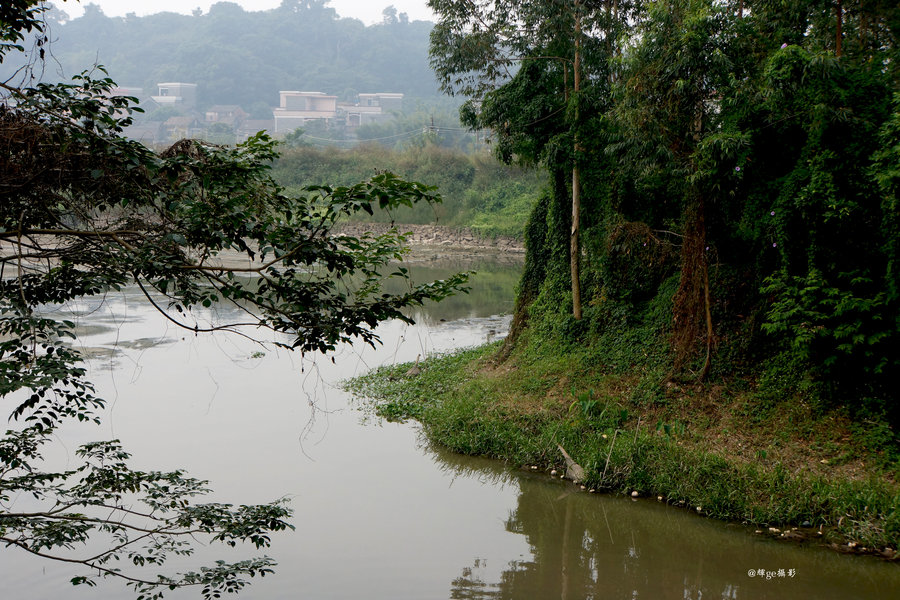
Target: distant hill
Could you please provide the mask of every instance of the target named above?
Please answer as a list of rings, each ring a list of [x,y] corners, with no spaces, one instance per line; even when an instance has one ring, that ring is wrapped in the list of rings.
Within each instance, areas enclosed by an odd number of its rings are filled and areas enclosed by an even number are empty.
[[[321,0],[284,0],[279,8],[249,13],[233,2],[215,3],[208,13],[189,16],[166,12],[148,16],[107,17],[96,4],[86,4],[84,16],[69,20],[56,8],[48,13],[51,43],[43,80],[66,79],[96,64],[103,64],[117,83],[128,88],[143,88],[145,95],[154,94],[157,83],[177,81],[197,84],[197,107],[202,109],[214,105],[239,105],[255,118],[271,118],[271,107],[278,104],[278,90],[315,90],[350,100],[360,92],[398,92],[410,97],[428,98],[440,95],[428,61],[428,44],[432,23],[424,21],[409,22],[405,15],[386,10],[385,23],[368,26],[353,18],[341,18]],[[0,77],[9,78],[18,65],[1,64]]]

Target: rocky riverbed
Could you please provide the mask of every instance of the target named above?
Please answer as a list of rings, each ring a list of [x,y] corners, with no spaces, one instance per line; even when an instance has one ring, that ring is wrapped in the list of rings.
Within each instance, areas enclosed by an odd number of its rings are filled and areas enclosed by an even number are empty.
[[[395,224],[397,230],[409,234],[408,240],[411,247],[418,249],[476,250],[490,250],[514,253],[524,253],[524,246],[522,241],[514,238],[501,236],[493,238],[486,238],[481,236],[469,229],[435,225]],[[386,233],[392,226],[387,223],[348,223],[340,226],[339,232],[348,235],[358,236],[368,232],[376,234]]]

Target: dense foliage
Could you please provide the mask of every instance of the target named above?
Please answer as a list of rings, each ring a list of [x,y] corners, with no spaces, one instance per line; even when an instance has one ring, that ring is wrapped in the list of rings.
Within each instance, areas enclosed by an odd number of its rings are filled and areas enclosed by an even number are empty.
[[[799,392],[900,424],[894,379],[900,370],[900,297],[898,293],[898,153],[900,8],[893,2],[866,1],[672,0],[639,1],[537,0],[533,2],[430,0],[440,19],[432,35],[432,64],[445,91],[470,97],[462,116],[473,126],[494,128],[500,158],[544,165],[550,174],[550,191],[535,211],[526,233],[530,243],[518,323],[526,317],[545,335],[567,343],[601,339],[611,330],[628,331],[652,323],[671,349],[655,378],[698,379],[763,369],[762,378],[786,399]],[[573,320],[569,269],[573,165],[581,169],[582,200],[580,258],[586,322]],[[574,86],[580,60],[582,81]]]
[[[429,143],[396,152],[374,144],[346,150],[309,147],[284,149],[273,167],[272,178],[290,190],[326,181],[343,186],[370,176],[378,169],[387,169],[407,179],[427,182],[441,190],[442,203],[438,205],[421,204],[401,207],[374,215],[360,214],[361,219],[408,224],[427,223],[470,228],[485,237],[500,235],[520,237],[531,207],[537,199],[543,182],[541,176],[533,171],[504,165],[486,153],[469,155]]]
[[[83,444],[63,472],[41,459],[62,424],[96,422],[106,402],[96,394],[75,341],[79,332],[73,322],[58,318],[61,305],[135,286],[173,324],[197,335],[221,331],[248,335],[242,326],[272,330],[278,345],[304,352],[327,351],[352,338],[375,344],[374,326],[387,318],[410,320],[401,309],[445,297],[462,287],[465,274],[388,293],[381,288],[385,278],[406,279],[406,272],[388,265],[402,254],[403,237],[395,229],[379,236],[332,235],[335,223],[354,214],[440,201],[432,188],[384,172],[374,173],[363,183],[339,186],[311,185],[290,196],[269,177],[276,144],[262,133],[235,147],[221,147],[184,139],[160,154],[123,137],[135,99],[113,95],[114,81],[82,73],[69,83],[15,87],[0,82],[0,404],[14,424],[0,438],[0,542],[5,547],[80,566],[84,571],[72,583],[94,585],[98,578],[117,577],[129,582],[139,598],[159,598],[164,590],[195,585],[208,598],[242,589],[248,577],[270,573],[274,562],[267,557],[224,563],[176,574],[164,569],[171,558],[192,554],[195,543],[217,542],[268,547],[272,533],[289,528],[290,511],[281,501],[259,506],[236,506],[202,501],[207,483],[176,472],[140,471],[129,467],[129,454],[117,440]],[[45,31],[41,2],[23,0],[4,4],[0,17],[0,60],[20,51],[26,34]],[[191,308],[227,302],[237,308],[242,322],[204,322]]]

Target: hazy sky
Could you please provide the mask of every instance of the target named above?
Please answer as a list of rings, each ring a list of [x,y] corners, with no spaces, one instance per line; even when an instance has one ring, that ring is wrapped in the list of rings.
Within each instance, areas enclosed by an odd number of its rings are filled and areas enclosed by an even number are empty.
[[[433,13],[426,7],[426,0],[330,0],[328,5],[336,10],[340,16],[357,18],[367,24],[373,24],[382,20],[382,12],[385,7],[392,5],[400,12],[406,12],[411,20],[434,20]],[[93,3],[99,5],[107,16],[123,16],[128,13],[135,13],[140,16],[159,12],[168,11],[190,14],[192,10],[198,7],[206,12],[215,1],[207,0],[81,0],[80,4]],[[281,5],[281,0],[228,0],[241,5],[246,11],[267,10]],[[72,17],[80,16],[84,9],[76,2],[68,0],[64,2],[57,2],[58,6]]]

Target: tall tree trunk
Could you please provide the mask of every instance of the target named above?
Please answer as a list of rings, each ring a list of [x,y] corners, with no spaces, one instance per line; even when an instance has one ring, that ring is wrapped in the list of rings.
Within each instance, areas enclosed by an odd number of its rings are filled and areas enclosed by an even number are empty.
[[[572,177],[572,216],[570,242],[570,255],[573,315],[576,320],[580,320],[582,316],[582,309],[580,279],[580,244],[579,240],[581,199],[581,181],[579,167],[581,149],[578,133],[580,115],[579,106],[580,100],[579,96],[581,80],[581,20],[579,2],[575,1],[575,50],[573,72],[573,91],[575,106],[574,121],[574,151]]]
[[[673,345],[675,349],[675,370],[682,368],[694,352],[699,339],[705,338],[705,360],[698,379],[702,381],[707,377],[711,366],[711,357],[714,340],[714,332],[711,311],[711,297],[709,281],[704,201],[701,196],[686,210],[679,287],[673,299]]]
[[[707,235],[705,219],[705,195],[698,187],[689,191],[688,201],[684,214],[684,234],[681,252],[681,270],[679,287],[673,299],[673,345],[675,349],[675,370],[681,369],[694,352],[702,333],[701,318],[705,323],[705,360],[697,380],[703,381],[709,373],[714,335],[711,307],[711,298],[709,280]],[[695,109],[694,137],[694,148],[699,145],[702,138],[704,118],[703,104],[698,104]],[[691,171],[696,173],[697,165],[690,159]]]

